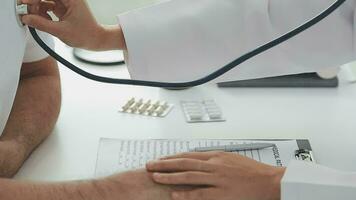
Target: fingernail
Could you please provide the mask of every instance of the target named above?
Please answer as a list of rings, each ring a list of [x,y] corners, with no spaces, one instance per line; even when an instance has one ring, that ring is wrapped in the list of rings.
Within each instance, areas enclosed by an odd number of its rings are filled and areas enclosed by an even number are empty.
[[[159,173],[153,173],[153,175],[152,175],[154,179],[160,179],[161,178],[161,174]]]
[[[151,161],[147,163],[146,166],[148,168],[153,168],[156,163],[155,161]]]
[[[152,163],[151,162],[147,162],[146,164],[146,168],[150,168],[152,165]]]

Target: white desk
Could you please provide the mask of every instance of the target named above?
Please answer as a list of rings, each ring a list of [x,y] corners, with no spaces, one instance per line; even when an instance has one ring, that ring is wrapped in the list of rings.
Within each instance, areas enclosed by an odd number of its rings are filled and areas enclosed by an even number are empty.
[[[225,138],[249,139],[272,138],[307,138],[311,140],[318,162],[335,168],[356,171],[356,156],[355,152],[356,136],[356,84],[349,84],[342,81],[341,86],[337,89],[219,89],[214,85],[207,85],[184,91],[170,91],[161,89],[125,86],[118,86],[96,83],[78,76],[61,67],[63,94],[63,100],[62,111],[54,133],[37,149],[18,174],[16,178],[20,179],[43,180],[66,180],[92,177],[94,173],[99,137],[124,138]],[[214,99],[221,107],[228,122],[222,123],[190,124],[186,123],[178,101],[189,99]],[[176,108],[165,119],[160,119],[120,114],[116,111],[125,100],[133,96],[154,99],[165,100],[175,104]],[[118,77],[127,77],[128,73],[123,66],[115,67],[103,67],[99,72],[105,75],[114,75]],[[82,64],[72,58],[70,49],[62,45],[57,45],[58,50],[61,54],[90,71],[98,72],[97,67]]]

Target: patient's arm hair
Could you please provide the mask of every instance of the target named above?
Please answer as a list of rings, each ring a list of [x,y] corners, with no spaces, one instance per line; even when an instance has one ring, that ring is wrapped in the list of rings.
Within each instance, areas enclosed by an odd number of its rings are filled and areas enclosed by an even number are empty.
[[[104,195],[100,194],[100,183],[96,181],[83,181],[60,183],[35,183],[18,181],[7,179],[0,179],[0,199],[23,200],[95,200],[99,199],[104,200],[110,200]],[[120,200],[120,198],[116,197],[117,200]]]
[[[59,115],[61,101],[60,78],[57,63],[51,58],[47,58],[37,62],[23,64],[21,72],[19,85],[11,113],[0,141],[0,177],[11,177],[15,175],[22,165],[32,152],[52,131]]]
[[[9,200],[7,199],[16,200],[146,200],[150,199],[157,200],[170,200],[172,188],[154,183],[149,173],[144,169],[131,171],[118,174],[108,177],[100,179],[83,181],[61,182],[54,183],[26,182],[0,178],[0,199]]]

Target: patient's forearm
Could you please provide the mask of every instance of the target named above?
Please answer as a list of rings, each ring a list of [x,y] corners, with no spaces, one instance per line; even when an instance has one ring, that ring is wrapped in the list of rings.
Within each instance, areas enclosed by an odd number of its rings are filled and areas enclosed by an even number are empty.
[[[5,179],[0,179],[0,199],[23,200],[109,200],[106,192],[103,193],[99,192],[106,189],[101,185],[101,181],[88,181],[64,183],[33,183],[23,182]],[[120,199],[114,197],[111,199]]]
[[[118,174],[101,179],[85,181],[81,181],[61,183],[37,183],[23,182],[5,179],[0,179],[0,199],[23,200],[152,200],[169,200],[171,189],[168,187],[159,185],[153,182],[146,170],[138,170]]]
[[[35,63],[23,67],[21,78],[12,111],[2,136],[0,139],[0,176],[5,177],[10,177],[15,174],[29,155],[52,131],[58,116],[60,107],[60,84],[59,75],[56,63],[52,59],[48,59]]]

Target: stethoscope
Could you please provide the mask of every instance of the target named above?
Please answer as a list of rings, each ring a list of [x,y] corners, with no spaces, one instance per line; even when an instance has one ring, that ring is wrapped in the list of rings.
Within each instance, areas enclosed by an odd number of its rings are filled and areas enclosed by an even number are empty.
[[[291,31],[261,46],[245,54],[240,57],[217,70],[206,76],[202,78],[193,81],[185,82],[160,82],[139,80],[123,79],[117,79],[105,77],[100,76],[89,73],[74,65],[59,55],[48,46],[42,40],[38,35],[34,28],[29,27],[31,34],[37,43],[51,56],[59,62],[71,70],[80,75],[89,79],[100,82],[114,84],[134,85],[139,86],[158,87],[163,88],[176,89],[193,87],[201,85],[211,81],[221,76],[239,65],[252,58],[292,38],[310,28],[321,21],[325,18],[331,14],[341,6],[346,0],[338,0],[331,5],[331,6],[315,17]]]

